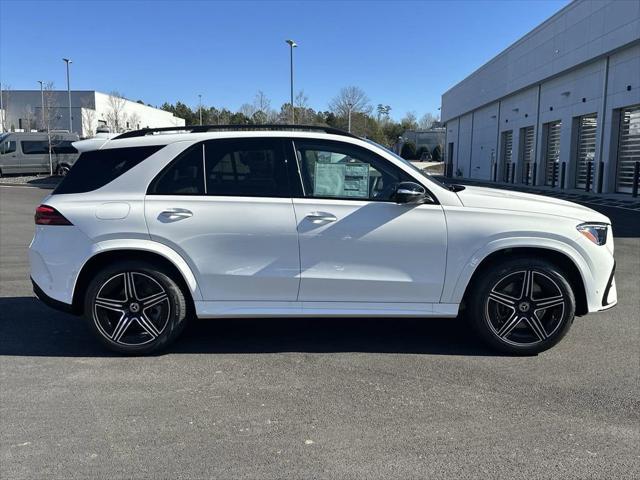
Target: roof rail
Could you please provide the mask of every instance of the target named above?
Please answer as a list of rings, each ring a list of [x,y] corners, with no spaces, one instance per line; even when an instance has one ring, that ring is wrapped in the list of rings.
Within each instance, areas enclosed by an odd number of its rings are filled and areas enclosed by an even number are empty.
[[[343,130],[327,126],[305,125],[282,125],[276,124],[254,125],[248,125],[195,125],[180,127],[172,127],[146,128],[123,133],[113,138],[114,139],[141,137],[161,132],[175,132],[198,133],[217,131],[304,131],[321,132],[358,138],[357,136]]]

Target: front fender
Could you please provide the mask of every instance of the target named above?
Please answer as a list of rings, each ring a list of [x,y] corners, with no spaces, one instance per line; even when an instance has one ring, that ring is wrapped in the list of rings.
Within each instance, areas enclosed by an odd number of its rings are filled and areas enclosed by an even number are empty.
[[[580,245],[575,241],[561,237],[556,238],[525,236],[494,239],[471,254],[467,261],[463,263],[457,275],[450,272],[451,281],[446,281],[441,302],[448,303],[461,303],[467,286],[477,268],[489,255],[502,250],[520,248],[531,248],[551,250],[563,254],[572,261],[580,273],[588,299],[594,293],[589,290],[593,288],[593,281],[592,266],[589,257]]]

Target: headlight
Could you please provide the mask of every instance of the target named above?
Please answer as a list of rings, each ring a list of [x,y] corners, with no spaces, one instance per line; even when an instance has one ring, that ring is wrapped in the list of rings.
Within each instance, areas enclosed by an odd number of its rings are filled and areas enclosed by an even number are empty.
[[[608,225],[603,223],[591,222],[593,223],[585,223],[581,224],[576,227],[579,232],[588,239],[594,243],[598,245],[603,245],[607,242],[607,237]]]

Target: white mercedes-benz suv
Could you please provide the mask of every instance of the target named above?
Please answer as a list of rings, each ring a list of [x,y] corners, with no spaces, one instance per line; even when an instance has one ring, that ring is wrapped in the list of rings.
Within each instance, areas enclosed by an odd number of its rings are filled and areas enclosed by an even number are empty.
[[[198,127],[138,130],[96,143],[92,141],[61,184],[36,208],[36,232],[30,248],[31,275],[36,295],[51,306],[85,316],[90,328],[105,346],[126,354],[145,354],[164,348],[180,334],[188,318],[311,316],[370,317],[466,317],[482,340],[505,353],[533,354],[553,346],[567,333],[575,316],[607,309],[617,304],[610,219],[586,207],[546,197],[484,188],[444,185],[381,146],[332,128],[297,126]]]

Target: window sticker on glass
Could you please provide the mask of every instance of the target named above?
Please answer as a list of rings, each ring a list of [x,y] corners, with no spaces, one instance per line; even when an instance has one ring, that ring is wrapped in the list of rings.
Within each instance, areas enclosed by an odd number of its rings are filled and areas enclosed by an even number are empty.
[[[337,163],[316,163],[315,167],[314,190],[314,196],[323,196],[361,198],[368,198],[369,194],[369,165],[365,163]]]

